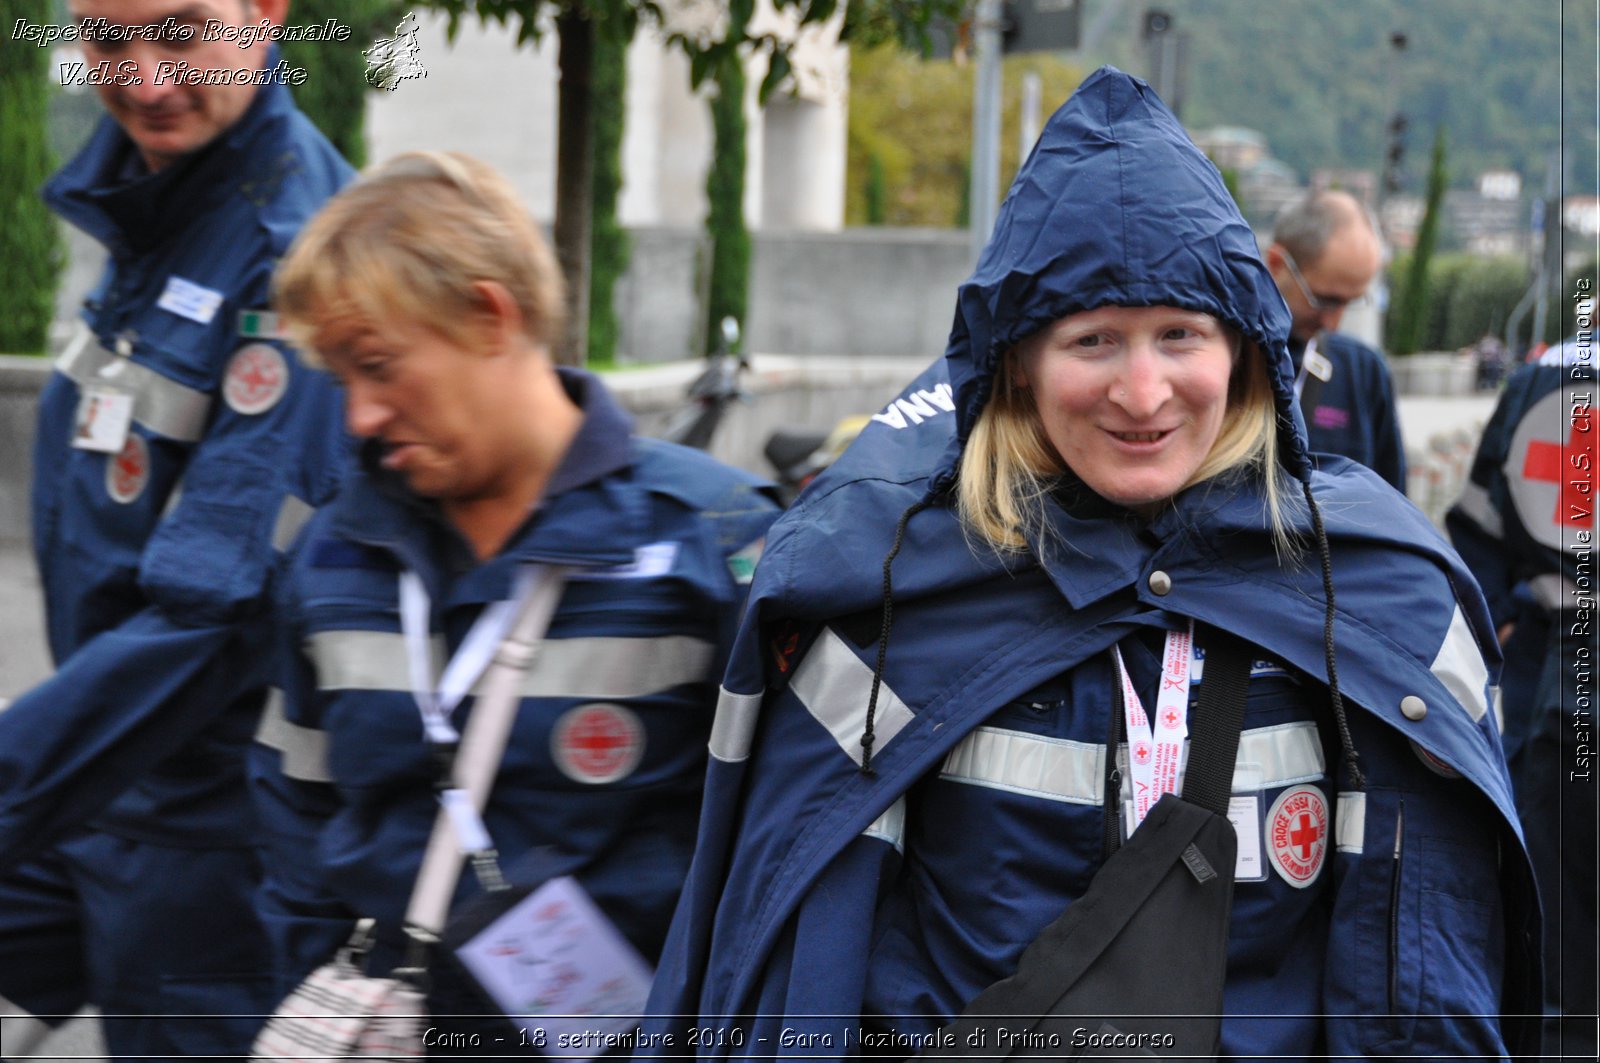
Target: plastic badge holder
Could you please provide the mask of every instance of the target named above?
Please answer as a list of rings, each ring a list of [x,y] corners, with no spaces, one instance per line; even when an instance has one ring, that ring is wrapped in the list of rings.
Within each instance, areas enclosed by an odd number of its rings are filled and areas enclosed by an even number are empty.
[[[653,976],[652,969],[573,877],[560,875],[532,888],[513,888],[484,895],[451,924],[446,936],[448,946],[482,991],[548,1055],[569,1059],[588,1059],[602,1054],[608,1040],[632,1030],[642,1014]]]

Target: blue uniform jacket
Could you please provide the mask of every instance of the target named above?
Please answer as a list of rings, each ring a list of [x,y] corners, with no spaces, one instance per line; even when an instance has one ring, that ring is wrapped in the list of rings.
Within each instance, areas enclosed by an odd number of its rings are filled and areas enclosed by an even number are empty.
[[[1589,410],[1594,406],[1596,370],[1592,346],[1581,360],[1576,345],[1566,344],[1511,375],[1483,434],[1461,497],[1446,516],[1446,525],[1454,544],[1480,581],[1497,624],[1517,619],[1521,611],[1518,597],[1548,612],[1572,608],[1582,548],[1594,546],[1595,512],[1593,499],[1578,488],[1584,477],[1593,473],[1595,457]]]
[[[269,84],[235,125],[200,153],[153,174],[144,171],[127,136],[107,117],[82,152],[46,185],[51,208],[107,246],[111,260],[83,310],[83,325],[41,393],[34,460],[32,538],[44,590],[50,647],[59,671],[0,715],[0,867],[27,856],[50,837],[104,810],[97,824],[127,837],[189,845],[252,845],[243,758],[269,680],[270,648],[263,616],[275,554],[334,485],[344,441],[336,396],[325,375],[308,372],[241,313],[267,307],[270,272],[300,226],[352,173],[334,149],[294,107],[286,88]],[[120,454],[74,448],[75,420],[87,389],[108,384],[133,397],[133,421]]]
[[[1380,353],[1343,333],[1323,334],[1319,349],[1333,365],[1333,377],[1321,385],[1313,408],[1305,413],[1310,450],[1345,456],[1371,469],[1402,493],[1406,492],[1406,463],[1396,406],[1392,376]],[[1304,345],[1291,343],[1291,353],[1298,373]]]
[[[1367,470],[1333,457],[1312,473],[1292,395],[1285,306],[1216,173],[1145,84],[1108,68],[1090,78],[1051,121],[1013,186],[975,275],[962,289],[948,353],[894,400],[773,529],[720,699],[696,858],[658,972],[638,1053],[664,1057],[909,1055],[981,989],[1013,971],[1021,950],[1079,894],[1101,861],[1105,761],[1112,698],[1107,649],[1117,643],[1149,705],[1162,633],[1192,619],[1231,631],[1257,646],[1234,792],[1255,801],[1262,863],[1284,863],[1235,888],[1222,1047],[1231,1056],[1502,1054],[1526,1029],[1500,1017],[1536,1011],[1538,911],[1488,700],[1496,659],[1487,613],[1464,567],[1426,520]],[[945,494],[1003,350],[1062,315],[1104,305],[1177,305],[1218,315],[1268,357],[1279,416],[1280,459],[1316,493],[1325,522],[1338,598],[1332,638],[1364,790],[1342,769],[1327,706],[1323,590],[1315,552],[1279,563],[1253,477],[1202,482],[1148,522],[1063,482],[1047,509],[1049,530],[1025,555],[1005,560],[969,542]],[[1270,804],[1313,789],[1328,818],[1304,835],[1277,839],[1265,826]],[[862,772],[862,738],[877,671],[872,772]],[[909,520],[887,580],[895,514],[932,500]],[[879,657],[885,585],[892,595],[892,629]],[[1291,851],[1313,854],[1306,879],[1293,883]],[[1310,545],[1310,515],[1291,504],[1290,522]],[[1160,223],[1126,208],[1126,203],[1162,205]]]
[[[412,693],[398,614],[398,574],[409,567],[427,584],[440,660],[449,659],[485,605],[509,598],[514,575],[526,561],[576,566],[524,684],[525,693],[485,815],[485,824],[508,871],[532,851],[546,849],[542,872],[574,874],[645,956],[659,952],[692,849],[716,690],[748,587],[749,571],[778,508],[756,479],[684,447],[630,436],[628,419],[594,376],[564,370],[564,380],[586,417],[534,515],[497,556],[477,563],[431,503],[411,495],[390,475],[365,464],[307,527],[280,597],[287,673],[281,706],[270,707],[257,750],[259,801],[276,851],[266,884],[266,917],[280,955],[284,988],[333,954],[357,916],[377,919],[381,944],[370,966],[374,973],[396,962],[402,918],[434,819],[436,767]],[[479,891],[470,871],[461,877],[460,900]],[[469,697],[452,718],[459,732],[472,712]]]

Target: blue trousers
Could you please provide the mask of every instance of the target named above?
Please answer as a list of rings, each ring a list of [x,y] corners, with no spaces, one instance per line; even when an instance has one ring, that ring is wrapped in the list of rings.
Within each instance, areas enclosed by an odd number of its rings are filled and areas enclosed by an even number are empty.
[[[1538,684],[1532,726],[1520,753],[1516,779],[1518,807],[1543,902],[1545,925],[1545,982],[1546,1013],[1544,1053],[1551,1056],[1594,1059],[1597,1051],[1595,1010],[1600,988],[1595,981],[1600,924],[1597,920],[1597,806],[1600,802],[1600,774],[1594,766],[1594,695],[1579,674],[1593,674],[1594,639],[1563,638],[1553,632]],[[1571,619],[1561,621],[1570,633]]]
[[[269,948],[254,911],[254,891],[261,875],[255,849],[201,849],[164,847],[88,830],[0,879],[0,993],[44,1021],[57,1025],[87,1003],[99,1007],[108,1051],[119,1059],[153,1060],[246,1054],[263,1017],[275,1005]]]

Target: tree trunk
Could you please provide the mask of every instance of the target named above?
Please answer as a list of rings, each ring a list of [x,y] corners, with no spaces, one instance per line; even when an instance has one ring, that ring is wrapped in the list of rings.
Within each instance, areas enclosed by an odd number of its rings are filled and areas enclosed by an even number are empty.
[[[587,348],[590,262],[593,154],[590,124],[594,27],[585,14],[567,7],[557,18],[560,78],[558,112],[556,204],[553,230],[555,249],[567,284],[568,314],[566,337],[554,354],[560,365],[583,365]]]

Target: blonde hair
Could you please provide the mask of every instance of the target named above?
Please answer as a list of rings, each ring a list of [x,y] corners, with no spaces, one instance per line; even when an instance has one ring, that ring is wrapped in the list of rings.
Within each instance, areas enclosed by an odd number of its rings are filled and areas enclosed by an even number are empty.
[[[956,488],[958,512],[969,536],[1002,553],[1022,551],[1031,540],[1043,542],[1046,502],[1056,479],[1068,469],[1046,435],[1030,390],[1016,385],[1016,348],[1005,354],[994,376],[992,394],[971,431],[961,458]],[[1242,342],[1230,379],[1227,406],[1219,433],[1205,460],[1183,487],[1189,487],[1239,469],[1259,478],[1264,487],[1266,515],[1280,556],[1293,556],[1298,548],[1287,528],[1284,507],[1293,496],[1287,474],[1278,461],[1277,408],[1264,359],[1253,343]]]
[[[543,235],[507,180],[487,164],[460,153],[416,152],[399,155],[364,174],[359,181],[330,200],[304,228],[275,272],[272,298],[290,336],[316,365],[315,337],[319,331],[347,322],[416,321],[456,343],[470,343],[484,303],[476,283],[495,281],[509,292],[521,314],[524,331],[532,341],[551,349],[559,344],[565,314],[563,278]]]

